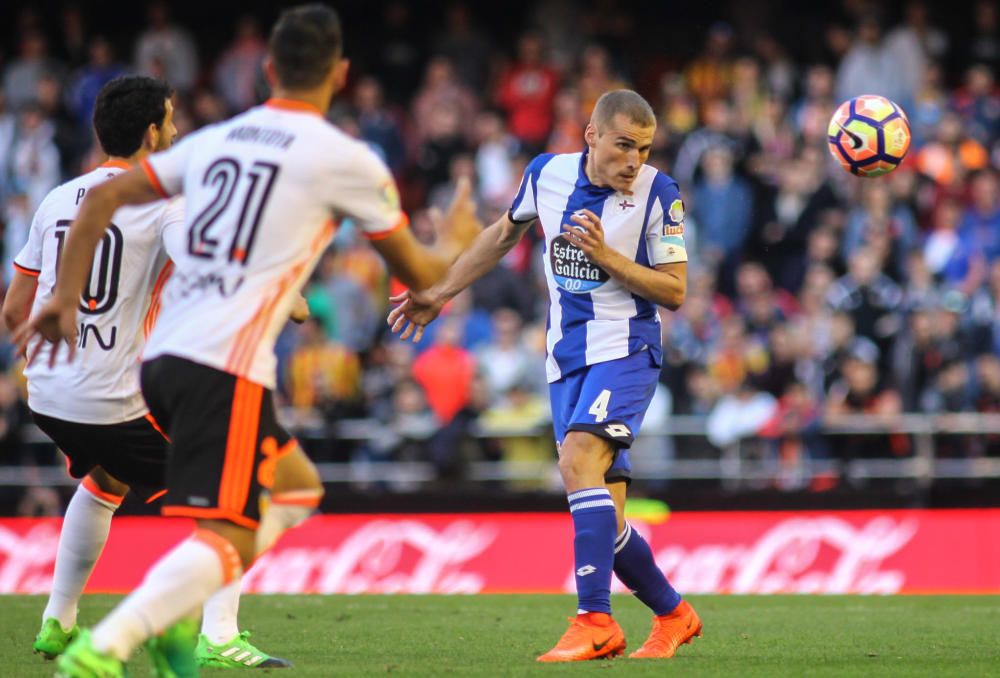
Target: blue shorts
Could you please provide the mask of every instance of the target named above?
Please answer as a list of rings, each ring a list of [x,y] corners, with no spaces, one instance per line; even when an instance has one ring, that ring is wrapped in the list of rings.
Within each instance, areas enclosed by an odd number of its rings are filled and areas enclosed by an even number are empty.
[[[626,357],[589,366],[575,371],[550,384],[550,394],[554,431],[557,445],[561,445],[568,431],[584,431],[606,439],[617,449],[614,461],[606,474],[606,480],[610,482],[630,479],[631,469],[627,451],[639,430],[656,388],[660,370],[649,351],[645,350]]]

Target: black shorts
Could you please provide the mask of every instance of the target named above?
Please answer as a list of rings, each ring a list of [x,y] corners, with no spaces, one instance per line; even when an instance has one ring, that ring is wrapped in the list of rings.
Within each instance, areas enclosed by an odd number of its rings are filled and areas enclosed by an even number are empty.
[[[272,485],[276,460],[294,448],[295,440],[277,422],[271,391],[261,385],[216,369],[174,356],[162,356],[142,364],[141,374],[142,390],[151,413],[171,440],[163,515],[226,520],[255,530],[260,520],[260,492]]]
[[[72,422],[52,417],[32,411],[32,416],[39,428],[51,438],[67,457],[70,476],[82,479],[98,465],[116,479],[126,484],[145,502],[165,488],[168,442],[149,416],[117,424],[103,425]]]

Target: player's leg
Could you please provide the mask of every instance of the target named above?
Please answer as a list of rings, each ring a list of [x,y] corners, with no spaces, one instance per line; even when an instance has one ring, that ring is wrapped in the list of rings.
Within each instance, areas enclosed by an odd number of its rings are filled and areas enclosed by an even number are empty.
[[[256,550],[258,555],[270,548],[277,540],[283,532],[303,522],[319,505],[324,493],[322,482],[315,466],[293,438],[286,444],[291,446],[290,451],[278,456],[273,479],[269,494],[267,508],[263,514],[257,536]]]
[[[630,654],[630,658],[671,658],[681,644],[690,643],[693,637],[701,635],[702,624],[696,612],[672,587],[656,563],[652,550],[641,534],[625,521],[624,510],[626,500],[627,484],[623,478],[608,483],[616,507],[619,531],[615,546],[614,572],[622,583],[631,590],[636,597],[652,610],[654,616],[652,630],[642,647]]]
[[[543,662],[577,661],[621,654],[625,647],[624,634],[611,616],[610,591],[616,523],[615,507],[603,479],[614,458],[614,449],[608,442],[586,431],[569,430],[582,398],[586,398],[588,370],[581,370],[550,385],[554,427],[559,451],[559,470],[565,484],[574,530],[574,566],[578,596],[578,610],[568,629],[552,649],[537,659]]]
[[[60,654],[77,635],[76,621],[79,599],[107,539],[112,517],[128,490],[128,486],[99,466],[106,451],[118,449],[117,425],[101,426],[82,424],[32,412],[35,422],[65,454],[70,475],[82,480],[68,506],[61,529],[51,593],[42,616],[42,624],[33,645],[34,651],[50,659]]]
[[[128,486],[116,480],[100,468],[95,468],[81,482],[67,507],[60,533],[51,591],[42,616],[42,625],[33,644],[34,651],[50,659],[62,653],[70,642],[75,639],[79,631],[76,625],[79,602],[85,586],[106,543],[112,518],[128,490]]]
[[[264,458],[259,474],[263,486],[269,489],[269,495],[255,539],[255,551],[258,556],[273,545],[284,531],[304,521],[318,506],[323,494],[322,484],[317,470],[293,438],[278,426],[263,440],[262,447]],[[203,666],[221,668],[247,667],[258,668],[276,668],[291,667],[290,662],[264,653],[249,642],[249,631],[239,632],[237,621],[240,580],[236,580],[215,593],[205,604],[201,631],[196,652],[199,663]]]

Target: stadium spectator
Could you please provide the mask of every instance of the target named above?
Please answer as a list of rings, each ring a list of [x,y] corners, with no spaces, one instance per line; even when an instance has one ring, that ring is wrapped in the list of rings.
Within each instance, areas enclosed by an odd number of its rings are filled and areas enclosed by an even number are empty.
[[[981,254],[989,264],[1000,259],[1000,189],[996,171],[992,169],[984,169],[971,179],[971,204],[964,214],[959,230],[962,236],[976,252]]]
[[[438,328],[434,345],[419,356],[413,363],[413,377],[424,390],[430,407],[441,422],[447,424],[472,401],[472,385],[475,375],[475,360],[472,354],[461,347],[461,329],[456,318],[447,317],[442,319]]]
[[[554,104],[554,120],[552,132],[549,138],[546,152],[555,153],[566,153],[575,152],[580,149],[585,127],[584,120],[580,114],[582,106],[579,99],[579,94],[575,89],[567,88],[560,91],[556,96]]]
[[[837,70],[835,93],[838,101],[877,91],[890,99],[908,102],[912,101],[917,83],[900,76],[907,71],[907,65],[902,62],[904,55],[893,51],[884,38],[880,18],[871,12],[861,17],[854,41]]]
[[[325,338],[320,320],[310,317],[301,327],[299,344],[291,356],[288,367],[289,396],[292,406],[299,410],[316,411],[329,421],[360,413],[357,407],[361,392],[361,378],[360,363],[356,354],[345,346],[332,343]]]
[[[496,102],[507,114],[511,133],[530,150],[542,150],[553,124],[553,105],[557,90],[558,78],[555,70],[544,61],[544,44],[539,34],[529,32],[521,36],[517,48],[517,60],[508,66],[500,76],[495,94]]]
[[[702,159],[703,177],[696,183],[693,191],[692,212],[699,225],[701,240],[700,259],[706,264],[718,267],[719,271],[730,270],[740,261],[743,245],[749,233],[753,207],[753,197],[748,183],[734,172],[732,151],[723,146],[706,149]]]
[[[459,79],[479,96],[483,95],[488,81],[488,72],[492,46],[488,35],[477,28],[468,6],[461,2],[454,2],[445,11],[445,26],[434,42],[436,52],[448,58],[454,65]]]
[[[688,67],[685,74],[692,93],[703,107],[708,102],[725,96],[732,82],[732,67],[729,54],[732,46],[733,38],[732,28],[724,22],[718,22],[709,27],[702,53]]]
[[[357,84],[354,95],[354,102],[361,138],[379,148],[389,167],[398,174],[404,167],[407,153],[400,123],[396,114],[384,103],[382,86],[376,78],[368,76],[361,79]]]
[[[124,66],[115,60],[113,48],[104,36],[95,36],[88,45],[89,60],[75,75],[69,90],[69,107],[76,120],[79,130],[85,130],[88,138],[92,115],[98,92],[108,82],[125,73]]]
[[[45,118],[43,111],[38,103],[24,105],[18,118],[17,135],[12,146],[9,160],[12,179],[11,192],[24,195],[27,200],[25,208],[32,216],[46,194],[60,183],[62,175],[59,150],[55,142],[56,127],[52,120]]]
[[[57,74],[58,66],[48,55],[47,41],[41,33],[34,29],[21,35],[18,57],[6,66],[2,80],[5,100],[12,111],[18,111],[36,100],[39,80],[45,75]]]
[[[844,360],[841,369],[843,378],[832,385],[828,394],[824,410],[824,419],[827,424],[837,424],[850,415],[863,414],[890,425],[902,411],[902,403],[898,392],[886,386],[879,376],[877,364],[879,360],[878,350],[870,343],[859,342],[855,344]],[[887,449],[893,455],[901,456],[910,452],[909,440],[904,435],[894,434],[890,435],[864,434],[839,435],[833,448],[842,460],[885,457]]]
[[[245,14],[237,21],[236,34],[219,59],[214,68],[214,82],[215,88],[228,108],[228,115],[244,110],[258,103],[258,85],[261,74],[261,67],[265,54],[265,47],[258,23],[254,17]]]
[[[967,71],[964,87],[957,91],[952,105],[962,118],[968,135],[988,148],[1000,135],[1000,92],[996,85],[994,72],[988,67],[982,64],[976,64]]]
[[[158,1],[149,5],[147,12],[148,26],[136,41],[134,61],[136,70],[141,74],[159,77],[169,82],[176,91],[185,94],[194,88],[199,66],[195,44],[189,31],[171,21],[170,13],[167,3]]]

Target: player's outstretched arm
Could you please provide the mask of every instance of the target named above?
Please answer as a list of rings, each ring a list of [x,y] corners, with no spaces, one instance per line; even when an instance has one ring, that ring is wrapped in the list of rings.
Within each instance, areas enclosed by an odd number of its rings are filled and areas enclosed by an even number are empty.
[[[423,328],[435,318],[447,302],[490,270],[516,245],[533,222],[515,223],[506,214],[496,222],[481,232],[466,251],[462,253],[439,282],[424,291],[410,290],[389,299],[398,305],[390,312],[387,321],[393,332],[401,332],[400,338],[405,340],[412,335],[414,342],[418,342],[423,334]]]
[[[52,299],[16,331],[15,338],[20,350],[25,350],[29,342],[38,335],[58,346],[60,341],[67,340],[71,358],[74,352],[74,341],[77,333],[76,322],[77,304],[84,287],[97,245],[101,240],[115,211],[123,205],[142,204],[158,200],[162,197],[153,186],[142,169],[136,168],[113,178],[89,190],[71,227],[64,247],[57,275],[57,282]],[[58,349],[52,348],[50,362],[54,364]]]
[[[687,262],[660,264],[653,268],[642,265],[606,245],[602,224],[598,216],[589,210],[582,210],[570,218],[576,225],[564,225],[563,229],[567,238],[579,246],[591,260],[620,282],[631,292],[651,302],[671,310],[677,310],[683,302],[686,294]]]
[[[455,260],[482,231],[482,226],[476,215],[476,206],[471,194],[471,184],[467,178],[458,180],[454,197],[445,216],[436,223],[436,239],[432,248],[420,243],[409,228],[397,229],[389,237],[373,241],[373,246],[385,260],[391,273],[410,289],[424,290],[441,280]]]

